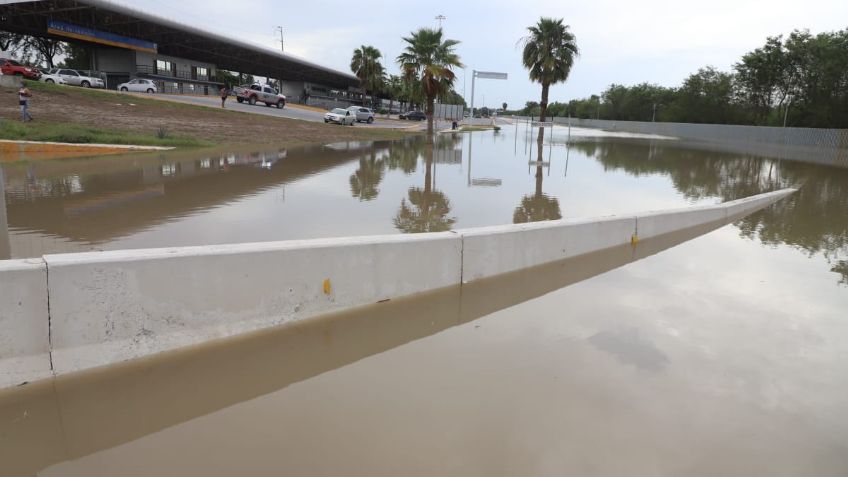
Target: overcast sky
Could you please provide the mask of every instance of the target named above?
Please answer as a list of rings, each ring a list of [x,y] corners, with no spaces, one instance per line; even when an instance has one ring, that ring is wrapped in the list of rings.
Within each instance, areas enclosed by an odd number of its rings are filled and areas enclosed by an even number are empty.
[[[462,42],[457,49],[467,69],[466,98],[471,95],[471,69],[508,72],[509,81],[478,80],[475,105],[499,106],[503,101],[514,107],[539,98],[540,86],[530,83],[521,65],[520,49],[515,44],[541,16],[563,18],[576,35],[581,54],[567,83],[552,88],[550,101],[563,101],[600,92],[612,83],[633,84],[645,81],[667,86],[677,85],[689,74],[708,64],[728,71],[741,55],[762,45],[767,37],[806,28],[815,33],[848,28],[848,0],[711,0],[707,2],[660,0],[624,1],[510,0],[395,1],[379,0],[334,1],[216,0],[115,0],[128,5],[273,48],[280,48],[276,24],[285,28],[285,51],[347,72],[353,49],[363,44],[376,46],[385,56],[391,72],[398,71],[393,59],[403,50],[401,37],[420,27],[435,27],[439,13],[448,18],[442,23],[446,36]],[[457,90],[463,92],[463,70],[459,70]]]

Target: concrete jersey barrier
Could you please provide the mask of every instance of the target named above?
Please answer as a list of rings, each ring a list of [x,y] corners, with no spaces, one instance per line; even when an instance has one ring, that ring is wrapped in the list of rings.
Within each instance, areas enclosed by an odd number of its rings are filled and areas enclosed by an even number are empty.
[[[785,189],[725,203],[594,219],[555,221],[471,229],[429,234],[401,235],[51,255],[35,260],[0,262],[0,387],[119,362],[199,343],[306,319],[331,312],[454,286],[591,253],[703,225],[728,223],[770,204],[796,191]]]
[[[48,377],[52,375],[50,359],[47,268],[43,259],[28,259],[24,260],[0,260],[0,388]]]

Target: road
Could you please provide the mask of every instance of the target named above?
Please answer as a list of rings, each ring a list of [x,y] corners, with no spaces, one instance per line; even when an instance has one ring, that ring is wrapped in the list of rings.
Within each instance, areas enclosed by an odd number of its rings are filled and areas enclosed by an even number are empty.
[[[259,103],[254,106],[244,103],[240,104],[231,96],[226,103],[227,109],[254,114],[316,122],[323,122],[323,112],[305,108],[298,105],[288,105],[282,110]],[[220,98],[212,96],[188,96],[159,94],[157,98],[166,100],[198,105],[214,107],[220,107]],[[416,123],[394,120],[388,120],[376,117],[373,124],[359,123],[355,125],[362,127],[402,129],[416,127]]]

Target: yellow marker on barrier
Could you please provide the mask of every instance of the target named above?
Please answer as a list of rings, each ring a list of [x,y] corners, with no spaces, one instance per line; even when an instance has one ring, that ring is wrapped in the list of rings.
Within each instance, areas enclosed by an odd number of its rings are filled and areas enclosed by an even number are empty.
[[[634,233],[631,237],[631,245],[637,245],[639,241],[639,237],[635,234]]]
[[[325,279],[323,283],[323,291],[326,295],[330,295],[332,290],[331,285],[330,279]]]

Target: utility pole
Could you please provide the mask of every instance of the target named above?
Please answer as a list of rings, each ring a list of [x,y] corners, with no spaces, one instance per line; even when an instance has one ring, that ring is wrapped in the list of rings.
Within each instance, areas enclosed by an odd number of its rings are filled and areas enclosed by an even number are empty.
[[[655,102],[653,105],[652,123],[653,122],[655,122],[656,113],[657,105]]]
[[[444,15],[440,14],[435,17],[435,18],[439,23],[439,28],[441,31],[442,27],[442,21],[447,19]]]
[[[285,52],[284,51],[284,31],[282,26],[277,26],[276,29],[280,34],[281,51]]]
[[[793,99],[791,95],[788,95],[788,99],[785,111],[783,122],[783,128],[785,128],[787,123],[788,115],[792,100]]]

